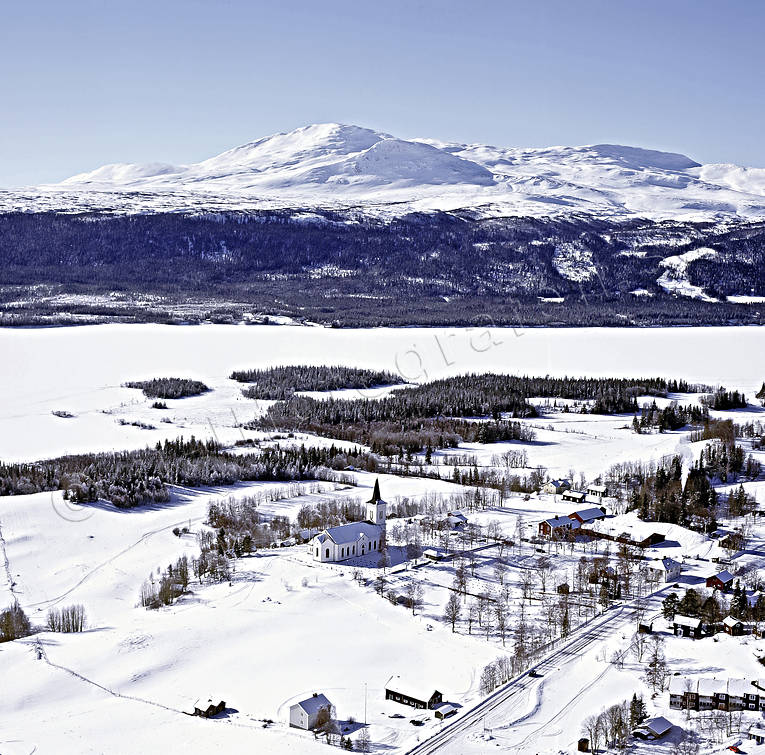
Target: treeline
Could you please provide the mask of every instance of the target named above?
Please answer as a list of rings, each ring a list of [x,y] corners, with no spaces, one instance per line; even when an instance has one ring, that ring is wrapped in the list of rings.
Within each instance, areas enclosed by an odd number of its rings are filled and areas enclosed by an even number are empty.
[[[171,499],[166,485],[178,485],[194,487],[209,485],[230,485],[242,481],[285,481],[315,479],[339,479],[333,468],[340,469],[357,459],[362,467],[369,455],[358,449],[287,447],[269,447],[250,454],[235,454],[224,451],[216,442],[196,440],[193,436],[188,440],[181,438],[158,443],[155,448],[115,453],[84,454],[29,464],[0,464],[0,495],[23,494],[63,489],[65,498],[79,504],[104,499],[123,509],[147,503],[165,503]]]
[[[714,410],[729,410],[733,409],[746,408],[748,404],[745,395],[737,391],[727,391],[722,387],[715,392],[701,397],[700,402],[705,406]]]
[[[765,595],[759,594],[756,601],[750,604],[747,598],[745,589],[737,579],[728,605],[724,596],[719,596],[716,590],[706,596],[695,589],[691,588],[687,589],[682,599],[678,598],[677,593],[670,593],[662,602],[662,612],[665,618],[671,622],[677,614],[701,619],[705,625],[712,627],[721,622],[728,614],[739,620],[760,622],[765,621]]]
[[[665,380],[656,378],[639,380],[574,378],[523,377],[490,374],[473,374],[438,380],[399,390],[379,399],[318,399],[296,396],[276,403],[249,426],[258,429],[298,430],[367,445],[376,453],[386,456],[402,456],[440,448],[456,447],[460,442],[488,443],[511,440],[534,440],[531,432],[518,423],[507,421],[504,416],[524,418],[537,416],[537,411],[526,399],[533,397],[552,397],[593,402],[586,411],[601,413],[638,411],[637,396],[647,394],[666,395],[669,385]],[[494,422],[476,422],[475,418],[491,418]]]
[[[424,451],[427,458],[435,450],[441,448],[455,448],[462,442],[490,443],[513,440],[534,440],[534,430],[516,422],[503,420],[483,422],[444,418],[437,419],[412,417],[395,421],[343,421],[342,415],[328,415],[321,406],[324,402],[301,398],[271,408],[263,417],[246,426],[255,429],[274,429],[309,432],[325,437],[367,445],[373,454],[390,458],[411,459],[414,455]],[[312,408],[317,408],[319,417],[311,417]],[[298,413],[295,405],[298,401],[304,413]],[[303,405],[304,400],[312,403]]]
[[[644,404],[633,418],[632,428],[637,433],[642,433],[655,428],[661,433],[670,430],[676,430],[690,424],[699,424],[708,420],[708,411],[706,407],[695,405],[680,406],[676,401],[663,408],[659,408],[654,400],[650,405]]]
[[[149,398],[166,399],[175,399],[193,396],[207,392],[211,389],[200,381],[184,378],[171,377],[167,378],[156,378],[144,381],[132,381],[124,383],[124,387],[142,390],[145,396]]]
[[[628,498],[628,507],[632,510],[637,510],[639,517],[645,521],[655,521],[677,524],[704,532],[710,532],[716,529],[718,516],[742,516],[752,512],[756,507],[756,503],[741,486],[724,501],[720,501],[710,481],[715,478],[725,483],[730,476],[734,479],[744,471],[754,477],[760,473],[759,464],[751,458],[746,459],[742,447],[718,442],[708,444],[690,470],[683,485],[683,462],[681,457],[675,456],[654,467],[644,467],[637,465],[623,474],[633,488]]]
[[[404,382],[401,377],[390,372],[340,366],[319,366],[298,365],[294,366],[279,366],[270,368],[235,371],[229,377],[239,382],[252,384],[242,391],[244,396],[252,399],[285,400],[297,392],[311,391],[322,392],[343,389],[365,389],[377,386],[399,384]]]

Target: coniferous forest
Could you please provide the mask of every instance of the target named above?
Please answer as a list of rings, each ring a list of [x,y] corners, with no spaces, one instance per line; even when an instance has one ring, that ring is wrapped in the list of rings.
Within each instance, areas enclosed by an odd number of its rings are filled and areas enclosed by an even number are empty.
[[[21,325],[47,322],[130,321],[193,322],[208,319],[218,322],[240,321],[245,312],[266,323],[273,314],[342,327],[388,325],[599,325],[603,326],[764,323],[765,311],[760,305],[727,302],[727,295],[765,295],[765,223],[743,222],[723,225],[639,220],[618,221],[584,216],[565,218],[476,218],[467,213],[416,214],[385,220],[324,210],[310,223],[296,211],[269,211],[119,215],[104,211],[83,213],[7,213],[0,215],[0,261],[4,280],[0,292],[0,323]],[[702,246],[716,250],[716,255],[688,263],[688,280],[718,302],[673,296],[657,285],[663,259]],[[566,248],[582,252],[593,261],[585,276],[565,277],[557,260]],[[56,301],[57,294],[80,294],[78,300]]]
[[[284,400],[297,392],[323,392],[342,389],[366,389],[378,386],[399,384],[403,382],[401,377],[390,372],[341,366],[327,366],[289,365],[268,368],[234,371],[230,378],[249,385],[243,392],[246,397],[256,399]]]

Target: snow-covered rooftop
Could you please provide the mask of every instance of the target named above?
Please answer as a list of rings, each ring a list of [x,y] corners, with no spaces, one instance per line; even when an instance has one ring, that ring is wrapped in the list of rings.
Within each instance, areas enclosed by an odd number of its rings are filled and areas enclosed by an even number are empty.
[[[337,545],[356,542],[364,536],[370,539],[377,539],[380,534],[380,527],[368,522],[356,522],[330,528],[324,531]]]
[[[605,516],[603,510],[597,507],[589,507],[589,508],[578,510],[572,513],[570,516],[578,516],[585,524],[596,520]]]
[[[428,701],[438,689],[432,685],[428,686],[423,680],[410,678],[404,678],[400,675],[392,675],[385,685],[385,689],[395,693],[423,701]]]
[[[307,715],[312,716],[319,712],[322,709],[331,707],[331,703],[323,693],[316,693],[308,698],[292,705],[291,707],[300,707]]]

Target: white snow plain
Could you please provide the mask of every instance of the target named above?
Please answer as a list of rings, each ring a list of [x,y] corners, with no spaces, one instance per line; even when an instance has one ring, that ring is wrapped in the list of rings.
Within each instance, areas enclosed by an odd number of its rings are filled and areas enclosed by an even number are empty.
[[[472,372],[494,372],[534,375],[573,375],[682,378],[743,390],[751,396],[765,378],[765,327],[679,328],[432,328],[351,330],[296,326],[221,326],[109,325],[32,329],[0,329],[0,379],[0,459],[8,461],[48,458],[66,453],[142,447],[168,437],[193,434],[232,442],[243,435],[237,425],[254,417],[264,404],[241,397],[241,385],[229,379],[232,370],[283,364],[337,364],[389,370],[413,383]],[[168,412],[156,411],[140,391],[121,387],[124,382],[166,376],[200,379],[214,390],[204,395],[168,402]],[[119,423],[120,418],[154,425],[153,431]],[[71,412],[71,419],[52,415],[53,411]],[[375,390],[361,395],[379,395]]]

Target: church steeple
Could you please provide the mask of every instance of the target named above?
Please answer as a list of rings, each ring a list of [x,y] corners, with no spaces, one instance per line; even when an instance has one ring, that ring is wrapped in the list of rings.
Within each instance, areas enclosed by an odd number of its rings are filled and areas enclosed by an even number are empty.
[[[367,520],[383,528],[386,526],[387,510],[387,503],[381,497],[379,485],[379,479],[376,479],[373,491],[372,498],[366,504],[366,516]]]

